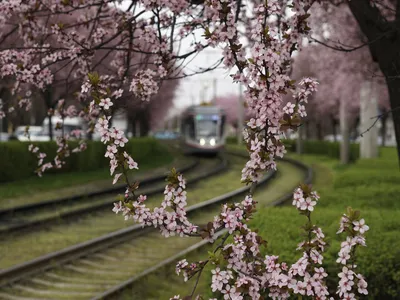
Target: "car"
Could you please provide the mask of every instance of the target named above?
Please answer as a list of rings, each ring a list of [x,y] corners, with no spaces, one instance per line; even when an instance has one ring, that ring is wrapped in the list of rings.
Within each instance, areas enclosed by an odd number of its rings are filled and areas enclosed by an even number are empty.
[[[28,140],[35,141],[42,141],[43,139],[42,134],[44,129],[40,126],[34,126],[25,125],[23,126],[18,126],[14,132],[13,136],[15,136],[17,140],[22,141],[30,141]],[[29,131],[30,140],[26,134],[26,132],[27,126],[29,126]]]

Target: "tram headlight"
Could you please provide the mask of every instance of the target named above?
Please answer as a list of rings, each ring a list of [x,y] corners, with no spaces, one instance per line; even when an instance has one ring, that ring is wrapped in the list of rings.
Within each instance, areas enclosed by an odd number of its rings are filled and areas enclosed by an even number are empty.
[[[210,142],[209,140],[211,146],[215,146],[216,142],[216,141],[213,137],[211,140],[210,138]]]
[[[200,141],[200,145],[204,146],[205,144],[205,139],[201,138]]]

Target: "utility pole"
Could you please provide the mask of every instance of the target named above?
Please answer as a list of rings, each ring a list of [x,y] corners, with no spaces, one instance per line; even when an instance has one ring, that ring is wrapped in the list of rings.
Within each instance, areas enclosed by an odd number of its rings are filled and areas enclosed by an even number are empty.
[[[199,92],[199,104],[203,103],[202,102],[202,100],[204,96],[204,89],[202,88]]]
[[[244,113],[243,94],[243,89],[242,84],[239,84],[239,88],[238,115],[237,137],[237,141],[238,145],[241,145],[242,143],[243,137],[243,133]]]
[[[177,118],[177,131],[180,135],[181,131],[181,118],[179,113],[176,118]]]
[[[205,102],[205,97],[207,89],[208,91],[208,86],[207,84],[203,84],[199,94],[200,95],[200,99],[199,103],[201,104],[201,103]]]
[[[213,81],[213,97],[212,104],[215,105],[216,105],[217,93],[217,78],[214,78]]]

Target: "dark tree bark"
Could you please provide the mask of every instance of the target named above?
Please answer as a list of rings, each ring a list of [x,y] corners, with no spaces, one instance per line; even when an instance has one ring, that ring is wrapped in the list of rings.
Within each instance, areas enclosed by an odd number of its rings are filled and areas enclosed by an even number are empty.
[[[400,74],[400,1],[397,1],[395,21],[388,21],[382,16],[379,10],[368,1],[362,0],[353,0],[347,2],[362,31],[369,41],[369,47],[373,60],[378,63],[381,70],[385,77],[389,92],[390,102],[392,111],[396,141],[397,141],[397,151],[400,165],[400,108]]]
[[[323,141],[323,136],[322,125],[320,121],[317,121],[316,123],[316,127],[317,139],[321,141],[322,139]]]
[[[311,128],[310,123],[310,122],[308,119],[305,123],[305,140],[309,140],[311,137],[310,126]]]
[[[6,128],[7,121],[8,117],[8,115],[7,114],[4,118],[0,119],[0,135],[2,131],[3,132],[4,132],[4,128]],[[6,88],[0,88],[0,99],[3,99],[4,95],[6,94],[7,90]],[[5,106],[3,101],[2,106],[3,104],[3,109],[5,112],[4,106]]]
[[[48,124],[49,136],[51,141],[53,141],[53,130],[52,121],[52,117],[49,113],[48,118],[49,122]]]
[[[353,127],[351,136],[351,140],[354,142],[357,138],[359,133],[358,132],[358,127],[360,123],[360,117],[358,117],[360,116],[356,117]]]
[[[46,107],[46,108],[48,112],[50,109],[53,109],[52,100],[52,94],[51,87],[48,87],[43,93],[44,100]],[[52,114],[48,114],[48,118],[49,122],[48,125],[49,137],[52,142],[53,140],[53,133],[52,118]]]
[[[140,136],[142,137],[147,136],[150,130],[150,117],[149,112],[146,108],[141,115],[140,118]]]
[[[332,132],[334,140],[334,142],[337,142],[337,123],[338,123],[336,119],[332,116],[331,116]]]

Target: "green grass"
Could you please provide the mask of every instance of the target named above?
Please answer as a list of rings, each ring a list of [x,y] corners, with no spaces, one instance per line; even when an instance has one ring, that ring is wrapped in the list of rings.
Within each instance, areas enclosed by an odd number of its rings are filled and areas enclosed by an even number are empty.
[[[335,289],[337,282],[335,275],[338,271],[338,267],[335,262],[343,237],[335,234],[338,229],[340,216],[345,212],[348,206],[361,210],[362,216],[370,227],[367,236],[367,247],[360,249],[357,255],[358,271],[367,276],[369,293],[368,299],[398,299],[400,291],[400,176],[395,149],[385,148],[381,150],[381,158],[366,160],[360,160],[348,166],[341,166],[338,160],[318,155],[297,155],[291,153],[287,156],[300,160],[313,167],[314,175],[313,186],[322,196],[313,216],[314,222],[321,226],[327,236],[329,247],[325,255],[324,266],[332,276],[333,280],[329,281],[330,286]],[[262,201],[259,205],[260,209],[251,223],[268,242],[268,246],[263,253],[279,255],[282,260],[293,263],[301,256],[301,252],[296,251],[297,245],[301,240],[301,227],[306,221],[292,206],[276,207],[266,207]],[[190,294],[194,280],[184,283],[181,277],[174,275],[173,266],[169,266],[139,281],[125,296],[129,295],[135,297],[122,299],[163,299],[178,294],[182,296]],[[203,275],[198,288],[203,295],[210,296],[209,285],[210,276],[207,270]],[[276,181],[274,185],[262,191],[258,191],[257,201],[277,193],[274,189],[280,187],[280,183]],[[187,260],[194,261],[206,258],[206,250],[202,249],[189,255]],[[284,165],[277,168],[283,171]],[[240,146],[235,150],[242,150]],[[285,182],[284,178],[279,182]],[[288,183],[286,189],[290,189]]]
[[[108,169],[85,172],[75,172],[55,174],[44,174],[42,178],[36,177],[8,183],[4,183],[0,185],[0,208],[10,208],[16,206],[50,200],[57,198],[87,193],[112,186],[112,178]],[[166,172],[165,166],[171,164],[174,158],[171,154],[168,153],[155,159],[148,158],[140,164],[140,170],[133,172],[134,176],[142,178]]]
[[[325,256],[324,265],[331,274],[337,274],[338,268],[335,262],[342,237],[335,234],[338,228],[340,216],[344,213],[348,206],[361,210],[362,216],[370,227],[370,231],[367,234],[367,247],[360,250],[358,257],[358,270],[367,277],[368,281],[370,294],[368,299],[395,299],[400,293],[400,178],[395,149],[383,149],[379,159],[361,160],[347,167],[339,167],[338,162],[317,156],[302,156],[301,159],[315,166],[317,178],[315,187],[321,196],[319,203],[313,215],[313,220],[322,227],[329,239],[330,246]],[[280,208],[267,208],[261,209],[252,222],[251,226],[259,229],[260,234],[268,241],[268,254],[280,255],[283,260],[293,263],[301,254],[294,251],[297,243],[301,241],[299,227],[305,223],[305,219],[292,207],[284,207]],[[334,289],[336,281],[329,282]]]

